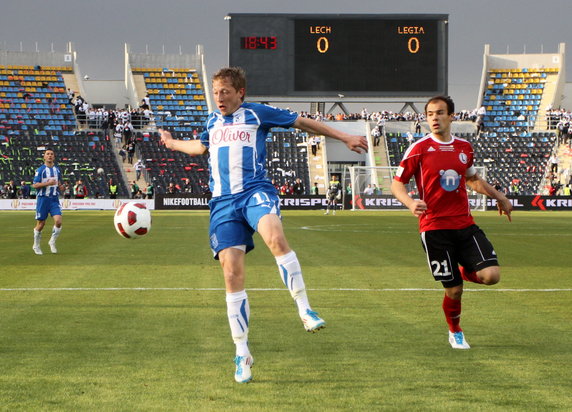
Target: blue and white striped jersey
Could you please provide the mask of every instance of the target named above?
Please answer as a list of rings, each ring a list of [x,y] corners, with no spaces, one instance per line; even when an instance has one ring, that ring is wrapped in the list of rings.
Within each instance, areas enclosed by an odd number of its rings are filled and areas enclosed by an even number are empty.
[[[36,171],[33,181],[33,183],[38,183],[45,182],[52,178],[56,178],[58,182],[54,185],[43,187],[37,190],[37,196],[41,196],[58,197],[60,193],[59,192],[58,183],[62,182],[62,175],[60,170],[57,166],[49,167],[44,164],[39,168]]]
[[[281,127],[288,128],[292,126],[298,117],[297,113],[257,103],[244,103],[232,115],[224,116],[218,110],[211,113],[207,120],[205,130],[201,136],[201,143],[209,149],[210,189],[213,197],[229,195],[240,193],[253,187],[262,182],[268,182],[266,167],[266,138],[269,130],[273,127]]]

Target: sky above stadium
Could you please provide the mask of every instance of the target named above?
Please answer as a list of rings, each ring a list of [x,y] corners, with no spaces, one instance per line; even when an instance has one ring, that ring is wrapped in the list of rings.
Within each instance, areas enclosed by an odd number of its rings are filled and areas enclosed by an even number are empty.
[[[449,15],[449,92],[455,99],[459,108],[473,108],[476,104],[483,62],[482,58],[485,44],[491,44],[491,54],[518,53],[556,53],[560,42],[568,45],[567,66],[572,68],[572,31],[570,27],[572,7],[570,0],[455,0],[404,0],[390,2],[386,0],[294,0],[284,1],[262,0],[3,0],[0,9],[0,48],[4,50],[45,51],[65,51],[67,42],[72,42],[77,53],[79,65],[83,74],[88,74],[92,80],[123,80],[124,43],[129,43],[132,52],[160,54],[195,53],[197,43],[204,46],[207,70],[209,74],[228,63],[228,22],[223,19],[228,13],[295,13],[388,14],[425,13]],[[570,72],[567,81],[572,81]]]

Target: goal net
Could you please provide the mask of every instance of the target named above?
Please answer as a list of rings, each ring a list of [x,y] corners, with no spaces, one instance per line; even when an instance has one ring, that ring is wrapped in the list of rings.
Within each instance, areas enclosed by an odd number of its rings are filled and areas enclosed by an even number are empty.
[[[398,167],[390,166],[348,166],[349,174],[346,172],[346,179],[349,178],[349,182],[351,189],[351,210],[379,210],[402,209],[405,207],[392,196],[390,188]],[[486,210],[486,196],[475,192],[469,191],[469,200],[472,210]],[[408,192],[413,198],[418,197],[418,191],[413,178],[406,187]],[[486,168],[478,165],[477,171],[482,178],[486,181]]]

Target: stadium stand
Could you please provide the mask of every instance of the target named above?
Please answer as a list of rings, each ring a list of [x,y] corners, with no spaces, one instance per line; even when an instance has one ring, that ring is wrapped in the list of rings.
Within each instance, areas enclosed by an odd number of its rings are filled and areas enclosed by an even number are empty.
[[[133,75],[143,75],[145,83],[146,91],[149,96],[151,108],[154,112],[157,126],[171,130],[174,137],[180,137],[187,136],[195,130],[200,131],[208,114],[208,110],[203,89],[197,72],[193,69],[145,68],[132,68]]]
[[[73,186],[77,180],[81,179],[87,187],[89,196],[94,198],[98,194],[102,197],[108,197],[108,182],[111,177],[119,184],[119,195],[127,195],[127,190],[121,177],[121,171],[118,165],[110,143],[103,135],[90,132],[69,131],[58,134],[41,134],[37,135],[28,131],[11,130],[9,134],[0,137],[0,143],[3,147],[2,162],[0,166],[3,176],[8,176],[17,181],[25,181],[31,184],[36,169],[43,163],[43,151],[47,148],[53,148],[57,155],[57,163],[61,170],[65,180]],[[101,167],[103,173],[97,173]]]
[[[146,133],[138,132],[136,138],[139,156],[144,161],[145,167],[145,178],[148,183],[152,182],[157,194],[162,194],[166,193],[170,183],[173,183],[176,188],[177,192],[188,192],[196,194],[203,194],[208,193],[208,187],[204,186],[208,183],[209,176],[208,171],[208,159],[206,155],[201,156],[191,157],[183,153],[169,150],[159,143],[159,136],[157,132]]]
[[[0,104],[2,124],[7,127],[13,126],[18,129],[25,130],[40,129],[46,131],[61,131],[73,129],[76,125],[72,109],[69,103],[61,71],[71,70],[65,67],[15,66],[0,66]]]
[[[389,159],[389,166],[398,166],[405,152],[409,146],[409,142],[407,140],[407,134],[399,132],[388,132],[386,135],[386,141]],[[415,141],[424,136],[424,134],[418,133],[414,133],[413,136]]]
[[[497,183],[508,192],[524,195],[534,195],[540,193],[542,182],[547,172],[548,160],[556,142],[556,135],[551,132],[525,132],[508,136],[494,132],[490,132],[478,138],[470,135],[469,139],[472,143],[476,153],[476,166],[487,166],[487,180],[492,183]]]
[[[307,143],[307,134],[296,129],[291,128],[287,129],[276,128],[271,130],[266,140],[267,155],[267,169],[269,174],[269,178],[273,179],[275,183],[281,186],[285,183],[292,183],[296,178],[300,178],[307,192],[309,193],[310,184],[309,175]]]
[[[557,73],[558,69],[554,68],[532,69],[524,68],[520,69],[490,69],[489,74],[488,85],[484,94],[483,104],[487,110],[484,120],[484,129],[493,128],[498,133],[515,133],[533,128],[537,120],[546,80],[549,74]]]
[[[198,74],[194,69],[146,68],[132,68],[133,76],[143,76],[146,93],[149,97],[150,106],[154,113],[156,127],[168,129],[175,138],[188,139],[198,136],[202,130],[208,114],[208,110],[202,84]],[[136,132],[137,157],[143,159],[146,168],[144,176],[147,183],[152,182],[157,194],[165,194],[171,182],[178,192],[207,193],[208,173],[208,156],[199,156],[192,158],[179,152],[171,151],[159,144],[159,137],[157,132]]]
[[[0,66],[0,144],[2,148],[2,159],[0,170],[4,182],[10,180],[32,182],[36,168],[43,163],[42,153],[48,146],[56,150],[58,163],[66,180],[73,186],[78,179],[82,179],[88,188],[88,194],[92,196],[99,195],[105,197],[108,193],[107,183],[109,178],[114,178],[119,184],[119,196],[128,194],[113,150],[107,137],[101,133],[76,131],[76,119],[67,95],[62,73],[71,71],[70,67],[10,66]],[[101,167],[103,174],[96,173]]]
[[[559,73],[559,67],[545,67],[539,68],[521,67],[519,68],[488,68],[488,77],[483,95],[482,105],[487,109],[483,121],[482,138],[473,142],[478,156],[477,161],[488,168],[488,181],[497,182],[510,193],[529,195],[543,193],[543,181],[548,175],[548,159],[558,143],[555,134],[547,131],[546,110],[541,106],[553,100],[553,92]]]
[[[81,178],[88,187],[89,194],[107,196],[107,183],[111,177],[119,185],[119,197],[130,197],[127,182],[133,180],[132,164],[122,164],[116,153],[118,149],[104,130],[80,129],[66,93],[67,76],[74,76],[74,67],[27,66],[1,65],[0,70],[0,164],[1,180],[31,181],[34,171],[41,163],[41,150],[49,146],[57,150],[59,163],[70,184]],[[479,103],[486,111],[480,131],[462,116],[459,120],[468,127],[458,129],[456,135],[470,140],[475,148],[478,165],[487,167],[489,181],[496,181],[507,190],[517,190],[521,194],[540,194],[549,173],[548,160],[556,150],[557,139],[545,123],[549,108],[559,103],[563,66],[553,67],[551,56],[516,56],[490,55],[486,47]],[[136,156],[144,161],[146,169],[142,175],[148,183],[152,182],[156,193],[164,193],[174,184],[179,192],[205,193],[208,180],[208,156],[189,157],[181,153],[168,150],[160,146],[156,127],[168,128],[177,139],[198,138],[207,117],[210,101],[205,94],[205,86],[196,61],[187,56],[130,55],[128,67],[131,73],[134,86],[128,90],[131,108],[145,96],[155,116],[155,122],[148,127],[135,130]],[[307,191],[316,179],[310,176],[311,160],[308,155],[307,135],[294,129],[274,129],[267,136],[268,165],[269,177],[279,185],[301,178]],[[397,166],[409,144],[406,136],[414,130],[413,116],[395,116],[395,120],[406,124],[396,128],[388,118],[383,141],[370,160],[377,165]],[[321,167],[327,172],[327,151],[323,147],[324,163]],[[362,114],[348,120],[353,121],[368,120]],[[416,133],[414,139],[422,137],[424,133]],[[98,174],[97,169],[103,169],[103,174]]]

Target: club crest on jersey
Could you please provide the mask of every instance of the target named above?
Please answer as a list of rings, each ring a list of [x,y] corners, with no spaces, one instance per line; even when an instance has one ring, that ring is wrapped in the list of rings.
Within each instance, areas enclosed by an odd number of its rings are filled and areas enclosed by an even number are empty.
[[[233,115],[233,123],[236,124],[241,124],[245,123],[245,114],[244,110],[237,110]]]
[[[459,155],[459,159],[463,164],[467,164],[468,160],[468,156],[464,153],[462,151]]]
[[[446,191],[451,192],[457,189],[460,183],[460,175],[454,170],[450,169],[445,171],[443,170],[440,171],[441,178],[440,179],[440,184],[442,188]]]

